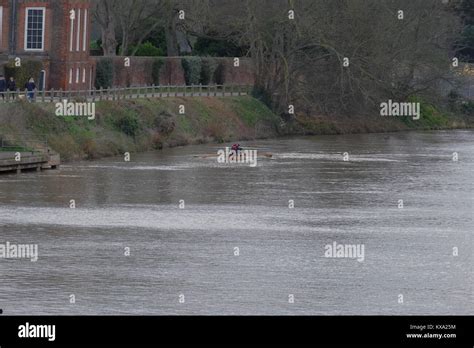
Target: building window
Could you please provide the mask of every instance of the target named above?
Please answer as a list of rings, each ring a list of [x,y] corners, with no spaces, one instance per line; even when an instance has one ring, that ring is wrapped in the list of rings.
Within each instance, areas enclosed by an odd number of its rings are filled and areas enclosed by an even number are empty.
[[[40,51],[44,50],[44,39],[45,17],[45,8],[32,7],[30,8],[26,8],[25,29],[25,50]]]
[[[0,49],[3,45],[3,6],[0,6]]]
[[[77,32],[76,51],[80,52],[80,43],[81,25],[81,9],[78,9],[77,14]]]
[[[69,84],[72,84],[73,80],[73,70],[74,69],[70,68],[69,79]]]
[[[83,68],[83,77],[82,82],[85,83],[86,81],[86,68]]]
[[[45,70],[41,70],[40,75],[39,88],[42,92],[43,91],[46,89],[46,72]]]
[[[74,17],[71,16],[70,19],[70,52],[74,51],[73,50],[74,40]],[[75,11],[73,8],[71,11]]]
[[[87,38],[88,20],[88,11],[86,8],[84,11],[84,22],[83,39],[83,51],[86,51],[87,47]]]
[[[79,83],[80,77],[80,68],[77,68],[76,71],[76,83]]]

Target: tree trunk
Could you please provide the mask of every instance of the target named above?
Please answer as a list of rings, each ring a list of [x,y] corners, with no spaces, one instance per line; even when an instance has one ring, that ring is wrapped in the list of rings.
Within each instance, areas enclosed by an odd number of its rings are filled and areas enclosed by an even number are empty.
[[[102,47],[104,52],[104,56],[116,56],[117,45],[115,29],[115,25],[109,23],[106,27],[102,28]]]
[[[176,15],[174,14],[169,20],[166,26],[165,30],[167,49],[167,55],[171,57],[172,56],[179,56],[179,50],[176,31]]]

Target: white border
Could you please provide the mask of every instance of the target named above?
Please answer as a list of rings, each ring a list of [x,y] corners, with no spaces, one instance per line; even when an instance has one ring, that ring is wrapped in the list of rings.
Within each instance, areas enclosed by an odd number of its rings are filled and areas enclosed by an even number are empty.
[[[40,73],[43,73],[44,74],[41,88],[42,88],[42,91],[45,91],[46,89],[46,70],[42,69]]]
[[[70,19],[70,52],[74,51],[73,50],[74,44],[74,25],[75,19],[74,19]],[[70,11],[74,10],[74,18],[75,18],[76,14],[75,9],[71,9]]]
[[[87,50],[87,38],[88,20],[88,11],[86,8],[84,11],[84,24],[83,47],[83,51],[86,52]]]
[[[0,49],[3,45],[3,6],[0,6]]]
[[[46,11],[46,7],[26,7],[25,10],[25,18],[24,22],[25,26],[24,31],[24,50],[27,51],[33,51],[42,52],[44,51],[45,33]],[[27,27],[28,21],[28,11],[31,10],[42,10],[43,14],[42,33],[42,48],[40,49],[28,49],[27,46],[27,31],[28,25]]]
[[[76,51],[79,52],[80,50],[80,44],[81,20],[81,10],[80,7],[77,11],[77,34]]]

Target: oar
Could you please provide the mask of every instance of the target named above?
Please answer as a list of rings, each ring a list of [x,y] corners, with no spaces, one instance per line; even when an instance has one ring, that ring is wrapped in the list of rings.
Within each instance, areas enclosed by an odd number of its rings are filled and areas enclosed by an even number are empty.
[[[195,155],[192,157],[199,158],[210,158],[220,156],[217,154],[204,154],[202,155]],[[258,154],[258,156],[263,156],[268,158],[272,158],[273,156],[273,154],[271,153],[260,153],[262,154]]]

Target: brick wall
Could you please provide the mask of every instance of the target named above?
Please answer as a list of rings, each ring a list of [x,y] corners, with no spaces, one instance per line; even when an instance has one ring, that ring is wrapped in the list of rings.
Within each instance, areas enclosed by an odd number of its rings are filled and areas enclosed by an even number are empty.
[[[93,81],[95,74],[95,62],[89,56],[91,24],[91,9],[89,0],[55,0],[53,7],[54,12],[53,37],[53,48],[50,54],[51,56],[53,69],[51,79],[57,87],[69,90],[88,90],[93,85]],[[75,19],[71,21],[70,14],[71,9],[75,11]]]
[[[153,61],[157,58],[151,57],[130,57],[130,67],[125,67],[124,61],[125,57],[91,57],[97,62],[106,59],[112,58],[114,69],[113,87],[138,86],[148,86],[153,84],[152,71]],[[218,62],[222,65],[224,81],[225,84],[247,84],[252,85],[254,81],[253,69],[251,60],[247,58],[240,58],[240,67],[234,67],[234,62],[233,58],[217,58]],[[160,72],[160,85],[185,85],[185,78],[180,57],[167,57],[163,66]]]
[[[0,53],[8,53],[9,45],[9,40],[10,34],[9,30],[10,24],[10,5],[8,0],[0,0],[0,5],[2,8],[2,29],[0,37]]]

